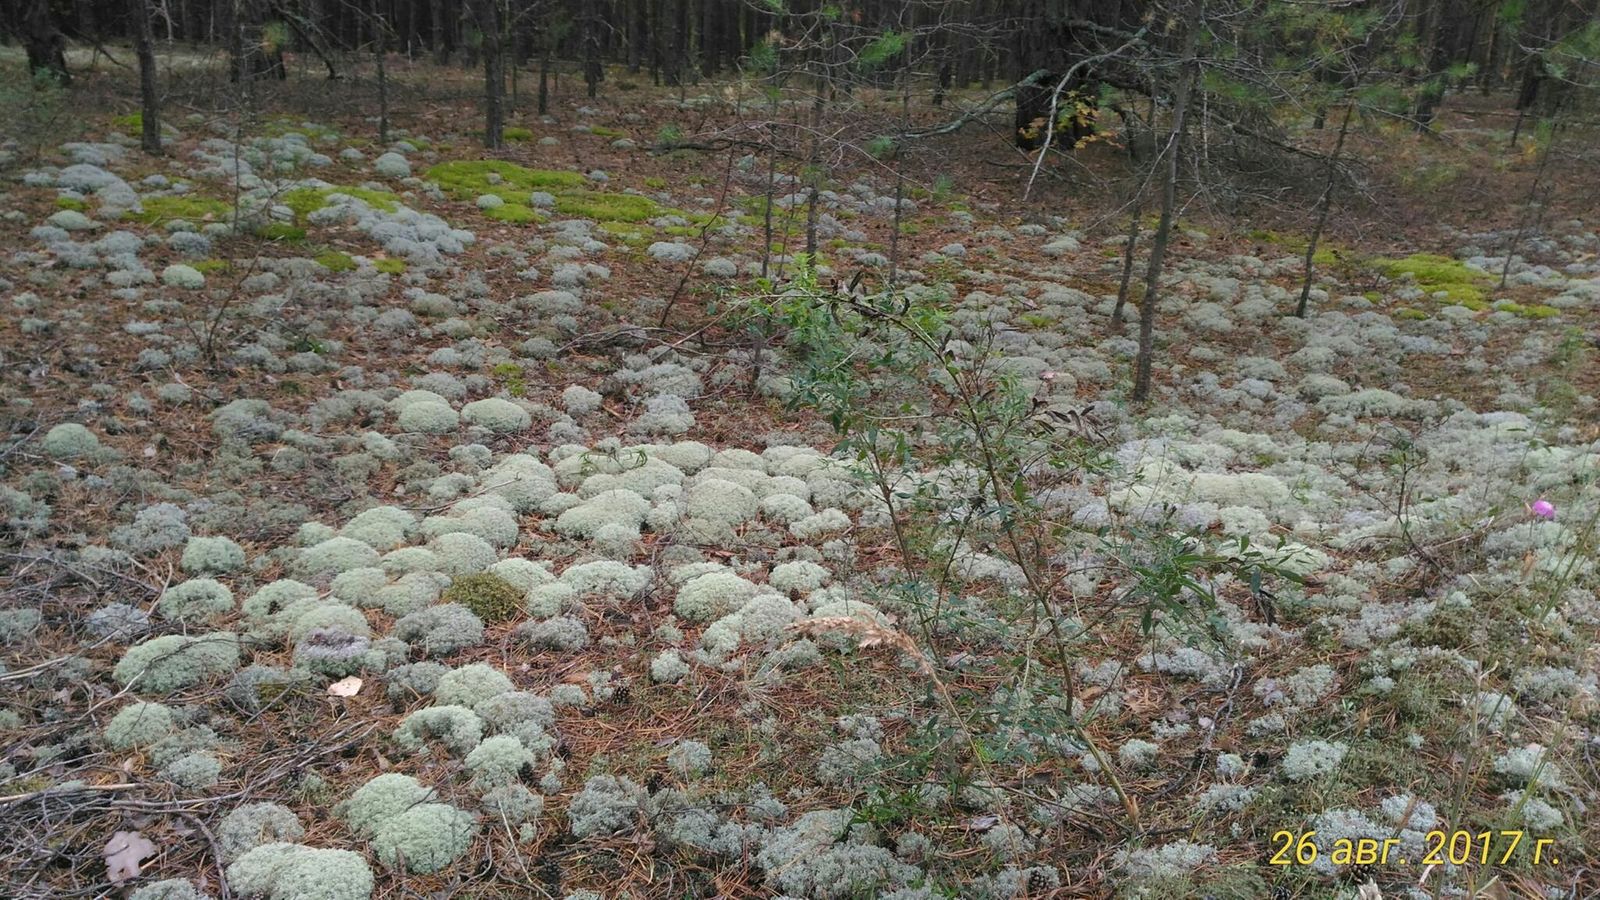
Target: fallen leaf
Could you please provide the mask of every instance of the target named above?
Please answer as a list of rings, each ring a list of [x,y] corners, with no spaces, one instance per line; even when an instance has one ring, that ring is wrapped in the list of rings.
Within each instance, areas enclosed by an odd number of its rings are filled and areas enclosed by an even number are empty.
[[[137,831],[119,831],[114,833],[105,846],[103,853],[107,865],[108,879],[113,885],[117,885],[140,875],[140,863],[157,852],[156,846]]]
[[[363,680],[355,676],[350,676],[330,684],[327,688],[327,695],[338,697],[352,697],[359,693],[363,685]]]
[[[997,825],[1000,820],[998,816],[994,815],[982,815],[968,818],[963,824],[968,830],[983,831],[988,831]]]

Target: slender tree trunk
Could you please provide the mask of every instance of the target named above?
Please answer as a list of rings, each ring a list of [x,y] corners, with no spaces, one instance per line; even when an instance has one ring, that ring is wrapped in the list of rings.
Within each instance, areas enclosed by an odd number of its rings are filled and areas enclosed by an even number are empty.
[[[1328,159],[1325,186],[1318,202],[1317,218],[1307,246],[1302,287],[1295,312],[1296,317],[1305,318],[1314,274],[1314,262],[1316,250],[1330,213],[1336,181],[1337,166],[1355,110],[1356,103],[1352,97],[1347,104],[1334,150]]]
[[[599,0],[582,0],[581,40],[583,44],[584,75],[588,98],[597,98],[598,86],[604,75],[601,59],[601,45]]]
[[[129,12],[133,29],[138,63],[141,100],[141,146],[144,152],[153,156],[161,155],[160,103],[157,88],[157,76],[148,0],[130,0]]]
[[[648,8],[648,0],[629,0],[627,71],[631,74],[637,74],[641,69],[644,57],[644,50],[649,31]]]
[[[451,25],[454,19],[450,11],[450,0],[434,0],[430,3],[432,20],[434,58],[437,65],[447,65],[454,44]]]
[[[552,51],[548,44],[549,39],[546,37],[546,45],[540,59],[538,90],[538,100],[537,107],[539,115],[543,116],[548,113],[549,90],[549,79],[552,63]]]
[[[1537,230],[1548,203],[1549,188],[1544,191],[1545,196],[1541,196],[1541,188],[1561,130],[1560,122],[1556,121],[1552,123],[1549,141],[1542,152],[1540,162],[1529,190],[1528,205],[1532,207],[1531,222],[1525,217],[1513,232],[1508,242],[1497,288],[1502,291],[1506,288],[1513,259],[1526,233]]]
[[[484,70],[485,116],[484,147],[491,149],[502,147],[504,120],[503,99],[504,85],[503,62],[497,0],[473,0],[472,4],[478,28],[482,36],[482,51]]]
[[[1115,332],[1121,332],[1123,325],[1123,315],[1130,292],[1138,239],[1141,232],[1141,220],[1143,205],[1143,193],[1141,189],[1134,198],[1125,245],[1118,295],[1112,316],[1111,328]]]
[[[1150,392],[1155,312],[1159,301],[1160,280],[1175,218],[1177,181],[1180,168],[1181,147],[1187,111],[1198,68],[1196,56],[1198,23],[1195,19],[1199,11],[1191,7],[1185,29],[1183,52],[1184,64],[1173,100],[1172,123],[1165,151],[1166,172],[1163,178],[1160,219],[1152,244],[1145,280],[1145,290],[1140,307],[1138,347],[1135,382],[1132,399],[1138,402],[1147,400]]]
[[[374,54],[376,69],[379,109],[379,141],[381,145],[387,146],[389,142],[389,108],[388,85],[386,67],[386,32],[384,23],[379,14],[379,0],[372,0],[372,13],[375,25],[374,32]]]

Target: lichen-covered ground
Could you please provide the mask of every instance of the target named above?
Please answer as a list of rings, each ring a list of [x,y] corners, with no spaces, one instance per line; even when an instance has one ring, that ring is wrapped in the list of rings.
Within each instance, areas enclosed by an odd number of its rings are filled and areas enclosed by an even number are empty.
[[[379,147],[366,124],[177,115],[163,160],[141,156],[126,121],[108,115],[3,186],[0,358],[0,821],[5,897],[699,897],[1353,897],[1368,883],[1394,897],[1591,897],[1600,892],[1591,810],[1600,801],[1596,523],[1600,519],[1596,222],[1555,218],[1524,238],[1505,290],[1496,287],[1510,226],[1440,228],[1415,241],[1333,242],[1308,319],[1291,318],[1301,239],[1224,222],[1186,221],[1162,310],[1154,402],[1127,403],[1134,340],[1110,328],[1122,227],[1015,211],[1011,172],[905,194],[899,275],[913,298],[940,309],[962,353],[985,347],[1010,388],[1080,417],[1095,463],[1036,499],[1053,536],[1050,610],[1070,632],[1060,657],[1014,600],[1029,579],[1003,546],[952,523],[935,548],[954,587],[936,620],[909,599],[893,504],[876,487],[805,399],[793,348],[741,320],[761,271],[767,165],[753,156],[646,152],[658,119],[721,105],[721,97],[622,96],[628,103],[561,103],[486,163],[466,122],[415,127]],[[825,276],[884,271],[896,209],[894,178],[872,164],[832,174],[818,212]],[[782,252],[803,245],[799,186],[780,181],[773,210]],[[1335,860],[1338,840],[1396,840],[1387,863],[1364,870]],[[1244,539],[1265,556],[1266,582],[1184,559],[1228,561]],[[914,451],[906,477],[957,486],[972,472]],[[1268,857],[1312,830],[1313,862],[1274,867]],[[1066,659],[1077,687],[1071,708],[1042,691]],[[1438,830],[1480,842],[1424,866]],[[1143,622],[1139,604],[1175,575],[1168,605]],[[1205,611],[1205,628],[1178,627],[1186,607]]]

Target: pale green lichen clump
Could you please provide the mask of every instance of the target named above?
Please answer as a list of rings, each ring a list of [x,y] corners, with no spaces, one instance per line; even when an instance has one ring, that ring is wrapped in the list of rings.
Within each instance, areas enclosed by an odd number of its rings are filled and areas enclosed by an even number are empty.
[[[274,900],[369,900],[375,884],[370,867],[359,854],[346,850],[312,848],[291,843],[271,843],[254,848],[229,865],[226,871],[229,886],[241,897]]]
[[[477,830],[477,822],[472,814],[443,803],[423,803],[409,808],[379,826],[371,844],[381,862],[392,868],[403,866],[406,871],[417,874],[427,874],[439,871],[457,860],[471,845]]]
[[[207,679],[232,672],[239,666],[239,637],[231,632],[215,632],[198,636],[164,635],[129,648],[112,673],[121,684],[147,693],[164,694],[194,686]]]

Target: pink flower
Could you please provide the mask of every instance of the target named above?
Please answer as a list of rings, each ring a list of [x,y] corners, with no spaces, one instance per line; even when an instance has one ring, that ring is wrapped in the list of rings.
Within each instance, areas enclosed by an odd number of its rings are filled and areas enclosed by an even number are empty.
[[[1530,513],[1541,519],[1548,520],[1553,520],[1556,514],[1556,510],[1553,504],[1542,498],[1532,503],[1528,508]]]

